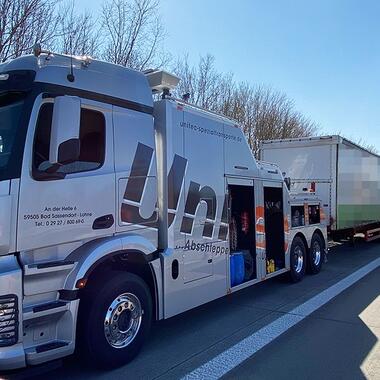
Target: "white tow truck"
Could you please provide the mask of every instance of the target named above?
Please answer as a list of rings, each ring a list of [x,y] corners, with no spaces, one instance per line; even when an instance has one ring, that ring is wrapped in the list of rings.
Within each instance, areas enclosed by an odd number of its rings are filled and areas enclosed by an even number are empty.
[[[85,57],[69,57],[42,51],[37,46],[33,55],[21,57],[0,65],[0,370],[9,370],[38,364],[72,354],[76,348],[100,367],[114,367],[130,361],[138,352],[148,334],[152,321],[164,319],[277,275],[289,272],[292,281],[300,281],[306,272],[319,273],[326,249],[326,227],[320,217],[320,201],[310,193],[291,196],[277,165],[255,161],[240,127],[234,121],[170,97],[169,92],[178,82],[178,78],[162,71],[143,73]],[[162,99],[154,102],[152,93],[162,92]]]

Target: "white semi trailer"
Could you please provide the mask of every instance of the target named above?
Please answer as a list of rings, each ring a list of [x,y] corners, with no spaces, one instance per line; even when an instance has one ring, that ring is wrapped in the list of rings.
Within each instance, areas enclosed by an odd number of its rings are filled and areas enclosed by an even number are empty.
[[[291,184],[291,191],[312,190],[321,200],[326,223],[333,237],[352,237],[356,234],[361,232],[368,241],[380,238],[380,156],[340,136],[334,135],[333,136],[311,137],[262,141],[260,147],[260,159],[278,164],[284,175],[290,178]]]
[[[76,346],[99,366],[111,367],[126,363],[136,355],[148,333],[152,320],[164,319],[287,271],[293,281],[300,281],[307,270],[312,273],[320,272],[326,248],[326,230],[319,217],[320,201],[313,195],[290,195],[277,165],[258,162],[253,157],[241,130],[234,121],[171,98],[167,93],[179,80],[164,72],[141,73],[122,67],[86,58],[61,56],[37,49],[31,54],[0,65],[0,369],[5,370],[34,365],[72,354]],[[290,226],[291,207],[295,208],[308,219],[302,226]],[[163,91],[163,99],[153,103],[152,92]]]

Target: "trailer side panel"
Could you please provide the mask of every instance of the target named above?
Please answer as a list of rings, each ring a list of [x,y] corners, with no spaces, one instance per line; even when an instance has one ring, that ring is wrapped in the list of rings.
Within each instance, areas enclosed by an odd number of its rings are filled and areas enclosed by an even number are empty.
[[[337,229],[343,229],[350,228],[379,221],[380,219],[380,158],[366,151],[344,141],[339,147],[338,156],[338,174],[337,185],[338,189],[337,204]]]

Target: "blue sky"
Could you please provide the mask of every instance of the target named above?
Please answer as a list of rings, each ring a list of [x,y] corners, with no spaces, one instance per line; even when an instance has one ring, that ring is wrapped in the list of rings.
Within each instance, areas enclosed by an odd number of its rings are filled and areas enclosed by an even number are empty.
[[[232,72],[236,79],[255,84],[264,84],[284,92],[294,100],[297,109],[320,125],[321,131],[326,134],[340,132],[350,138],[361,139],[380,148],[380,1],[372,0],[240,0],[161,0],[161,13],[167,32],[165,47],[173,56],[188,54],[191,61],[197,62],[200,56],[209,53],[215,56],[217,69],[224,72]],[[103,0],[76,0],[79,9],[88,9],[96,13]]]

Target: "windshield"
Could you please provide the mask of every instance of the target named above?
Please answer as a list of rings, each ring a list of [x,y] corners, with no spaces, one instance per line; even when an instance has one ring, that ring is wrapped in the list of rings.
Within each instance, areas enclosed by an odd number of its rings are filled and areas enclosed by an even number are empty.
[[[23,109],[24,101],[24,96],[9,94],[0,97],[0,172],[6,171],[10,162],[10,158],[16,139],[16,135]]]

